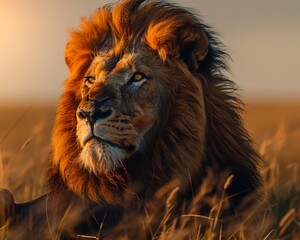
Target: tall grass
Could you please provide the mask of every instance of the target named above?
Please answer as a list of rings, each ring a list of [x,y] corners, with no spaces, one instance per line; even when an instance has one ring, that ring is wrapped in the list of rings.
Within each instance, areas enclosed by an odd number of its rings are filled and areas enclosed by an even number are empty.
[[[234,223],[231,228],[235,234],[227,236],[223,224],[219,224],[220,213],[226,208],[226,196],[222,194],[208,199],[211,209],[208,215],[199,215],[198,202],[207,201],[206,194],[209,190],[212,179],[205,180],[202,190],[197,193],[193,202],[179,218],[172,219],[172,212],[174,208],[173,200],[177,189],[170,190],[165,201],[164,213],[158,225],[159,230],[151,233],[153,239],[165,240],[172,239],[199,239],[203,240],[216,239],[276,239],[281,240],[300,239],[300,164],[300,159],[289,160],[283,153],[291,141],[290,136],[299,131],[300,126],[294,127],[292,133],[285,124],[280,124],[276,132],[259,144],[258,150],[265,161],[262,171],[265,182],[264,187],[265,197],[262,203],[251,211],[242,221]],[[47,111],[43,112],[45,118],[27,124],[25,119],[11,133],[9,143],[0,145],[0,188],[7,188],[12,192],[17,202],[29,201],[43,194],[43,180],[47,165],[50,148],[50,135],[54,113]],[[149,215],[144,225],[145,231],[149,230],[153,216]],[[224,192],[230,183],[232,176],[229,176],[224,182],[223,186]],[[5,239],[5,229],[0,229],[0,239]],[[2,129],[2,137],[6,131]]]
[[[270,226],[270,230],[272,238],[268,239],[300,239],[300,187],[299,183],[300,177],[300,158],[295,162],[291,162],[287,159],[280,159],[280,154],[284,149],[289,136],[285,125],[281,123],[275,135],[269,139],[265,140],[261,145],[260,150],[260,154],[263,156],[265,165],[263,171],[263,175],[265,179],[265,184],[266,198],[268,205],[268,211],[272,218]]]

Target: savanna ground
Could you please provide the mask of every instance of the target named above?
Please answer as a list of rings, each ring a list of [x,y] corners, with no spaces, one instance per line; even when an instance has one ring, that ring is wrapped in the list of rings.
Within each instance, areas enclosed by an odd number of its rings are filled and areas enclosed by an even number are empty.
[[[260,239],[300,239],[300,103],[248,103],[245,107],[244,119],[246,126],[255,142],[255,146],[264,159],[264,165],[262,171],[265,181],[266,203],[264,208],[259,211],[265,211],[266,215],[270,216],[267,221],[262,220]],[[43,185],[45,171],[49,155],[51,134],[55,113],[55,107],[16,106],[2,107],[0,109],[0,188],[8,188],[14,195],[16,202],[28,201],[39,196],[44,192]],[[199,234],[199,239],[212,239],[206,234]],[[0,240],[2,235],[0,231]]]

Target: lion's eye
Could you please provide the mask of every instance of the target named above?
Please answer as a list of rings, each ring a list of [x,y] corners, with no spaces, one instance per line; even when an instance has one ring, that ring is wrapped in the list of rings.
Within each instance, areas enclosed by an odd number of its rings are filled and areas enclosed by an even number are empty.
[[[94,83],[95,81],[95,77],[93,76],[85,76],[84,79],[85,79],[85,83],[86,85],[90,85]]]
[[[141,72],[138,72],[134,73],[131,79],[132,82],[138,82],[147,78],[145,74]]]
[[[147,77],[144,73],[140,72],[135,72],[129,80],[128,82],[129,88],[129,92],[131,92],[133,94],[137,92],[141,86],[145,83],[148,78]]]

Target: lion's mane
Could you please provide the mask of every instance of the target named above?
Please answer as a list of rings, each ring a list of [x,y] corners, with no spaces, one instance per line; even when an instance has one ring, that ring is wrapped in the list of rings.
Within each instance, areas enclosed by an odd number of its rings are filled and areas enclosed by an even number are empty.
[[[118,2],[114,7],[108,6],[97,9],[90,18],[83,18],[79,29],[71,32],[65,53],[65,59],[71,75],[65,80],[65,88],[59,103],[52,141],[52,150],[51,163],[49,169],[49,183],[51,191],[58,192],[64,189],[71,189],[75,194],[98,203],[111,204],[117,203],[128,190],[127,183],[136,179],[145,184],[144,196],[148,196],[170,181],[176,176],[180,181],[185,179],[199,185],[207,172],[211,168],[216,180],[221,172],[226,171],[235,176],[227,192],[230,195],[239,195],[233,204],[237,204],[243,196],[258,189],[262,185],[258,167],[260,160],[244,127],[240,115],[241,103],[235,92],[236,88],[235,84],[222,73],[228,69],[226,64],[227,54],[222,50],[223,46],[216,37],[217,35],[197,17],[189,11],[162,1],[131,0]],[[95,54],[102,48],[113,45],[116,51],[121,51],[125,48],[133,45],[138,41],[145,41],[150,49],[154,50],[158,55],[168,66],[180,69],[191,82],[201,82],[203,89],[203,97],[195,87],[186,86],[176,93],[163,117],[161,122],[154,135],[151,146],[147,146],[147,156],[142,155],[135,165],[128,163],[124,169],[104,174],[94,175],[84,169],[78,161],[80,147],[76,137],[76,110],[80,101],[79,85]],[[200,123],[201,113],[205,115],[205,122]],[[195,171],[187,173],[186,165]],[[198,111],[200,105],[206,111],[202,113]],[[201,124],[205,124],[203,133]],[[206,56],[201,59],[204,51]]]

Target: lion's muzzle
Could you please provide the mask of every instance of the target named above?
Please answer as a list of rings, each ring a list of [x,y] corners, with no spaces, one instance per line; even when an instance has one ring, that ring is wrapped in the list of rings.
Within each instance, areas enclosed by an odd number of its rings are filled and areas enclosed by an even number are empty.
[[[112,113],[112,111],[113,110],[109,109],[102,110],[102,108],[89,107],[79,106],[77,111],[77,115],[78,119],[88,121],[91,126],[93,126],[96,121],[101,119],[104,120],[108,118]]]
[[[140,136],[138,130],[134,126],[132,122],[134,116],[125,115],[120,113],[114,108],[107,105],[101,105],[93,104],[90,102],[83,102],[79,105],[76,113],[77,121],[77,138],[82,148],[80,159],[85,168],[94,173],[104,171],[108,169],[112,170],[118,168],[121,164],[123,160],[131,156],[138,148],[140,140]]]

